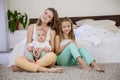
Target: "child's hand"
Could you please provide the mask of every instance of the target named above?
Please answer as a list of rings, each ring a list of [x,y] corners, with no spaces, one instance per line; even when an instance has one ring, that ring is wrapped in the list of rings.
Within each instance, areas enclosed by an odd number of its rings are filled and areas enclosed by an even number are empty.
[[[38,51],[35,55],[37,56],[34,56],[38,59],[40,57],[40,53]]]
[[[33,55],[36,59],[37,57],[38,49],[37,48],[33,48]]]
[[[35,57],[38,59],[40,57],[41,53],[43,50],[42,48],[38,48],[40,49],[36,49]]]
[[[35,58],[36,56],[36,52],[37,52],[35,48],[33,48],[33,54]]]
[[[34,51],[33,50],[33,47],[27,46],[27,50],[30,52]]]
[[[47,47],[46,46],[43,50],[43,51],[48,52],[49,52],[49,48]]]

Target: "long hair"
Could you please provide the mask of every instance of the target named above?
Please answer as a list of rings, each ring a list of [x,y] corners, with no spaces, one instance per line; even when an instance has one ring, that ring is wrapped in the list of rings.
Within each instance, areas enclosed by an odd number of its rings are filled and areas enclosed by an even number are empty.
[[[57,25],[58,27],[59,19],[58,14],[56,10],[53,8],[48,8],[45,10],[49,10],[53,13],[53,17],[52,21],[47,24],[47,25],[51,27],[51,29],[57,30],[56,29]],[[42,22],[40,18],[39,18],[37,22],[37,25],[40,26]]]
[[[65,39],[65,38],[62,31],[62,23],[65,22],[69,22],[71,25],[71,30],[68,35],[68,38],[74,40],[75,40],[75,37],[73,29],[73,23],[71,19],[67,17],[66,17],[62,19],[61,20],[59,24],[59,31],[58,35],[60,36],[60,41]]]

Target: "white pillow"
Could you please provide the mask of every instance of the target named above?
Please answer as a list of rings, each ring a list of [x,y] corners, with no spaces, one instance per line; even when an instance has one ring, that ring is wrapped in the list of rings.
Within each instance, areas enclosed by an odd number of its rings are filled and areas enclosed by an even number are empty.
[[[87,19],[83,19],[85,20],[78,21],[76,22],[77,26],[82,26],[80,25],[86,24],[91,26],[98,27],[105,29],[112,32],[116,32],[120,31],[120,30],[116,25],[115,27],[116,22],[112,20],[97,20]]]
[[[117,23],[115,21],[111,20],[93,20],[95,21],[90,21],[85,23],[88,24],[92,26],[101,25],[107,24],[111,25],[115,25]]]
[[[89,22],[88,24],[93,26],[105,29],[112,32],[116,32],[120,31],[120,30],[116,25],[115,27],[116,22],[112,20],[96,20],[91,23]]]
[[[120,30],[117,26],[108,24],[103,24],[99,25],[93,26],[96,27],[102,28],[115,33],[119,31],[120,31]]]
[[[73,29],[74,29],[78,28],[77,25],[73,24]]]
[[[83,19],[75,22],[78,27],[82,25],[87,23],[88,22],[95,21],[92,19]]]

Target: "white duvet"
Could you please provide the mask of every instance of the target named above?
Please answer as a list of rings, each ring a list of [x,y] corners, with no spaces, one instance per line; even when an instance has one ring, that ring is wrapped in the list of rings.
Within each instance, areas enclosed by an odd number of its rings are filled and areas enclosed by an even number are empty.
[[[107,43],[120,42],[120,32],[114,33],[109,31],[105,29],[92,26],[85,24],[79,27],[80,28],[74,29],[74,31],[75,35],[78,40],[86,41],[91,43],[95,46],[101,45],[103,43]]]

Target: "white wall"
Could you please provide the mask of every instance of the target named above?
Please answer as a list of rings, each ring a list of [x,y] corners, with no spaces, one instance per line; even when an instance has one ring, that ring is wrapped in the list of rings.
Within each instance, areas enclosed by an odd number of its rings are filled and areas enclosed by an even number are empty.
[[[49,7],[54,7],[58,12],[60,17],[67,16],[88,16],[103,15],[109,15],[120,14],[120,0],[7,0],[8,2],[8,9],[14,10],[16,9],[22,12],[26,12],[30,18],[35,17],[33,18],[38,17],[39,17],[41,12],[45,9]]]
[[[8,46],[7,42],[8,44],[7,35],[7,30],[8,32],[7,25],[7,18],[6,14],[7,16],[6,11],[7,13],[6,6],[6,1],[4,0],[0,0],[0,52],[6,52],[8,49],[7,45]]]

